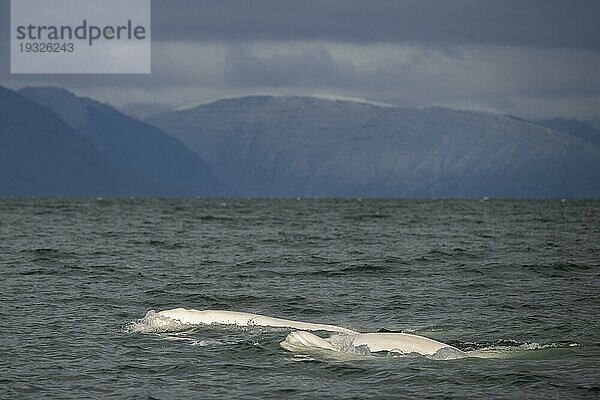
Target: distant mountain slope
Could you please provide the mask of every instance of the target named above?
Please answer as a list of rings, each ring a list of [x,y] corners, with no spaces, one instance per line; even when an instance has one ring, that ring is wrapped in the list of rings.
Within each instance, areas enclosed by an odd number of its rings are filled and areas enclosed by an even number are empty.
[[[119,110],[125,114],[134,118],[142,121],[154,115],[165,112],[170,111],[172,107],[156,103],[131,103],[119,107]]]
[[[537,121],[538,124],[572,135],[597,146],[600,148],[600,130],[588,123],[573,119],[556,118],[553,119]]]
[[[95,149],[89,142],[54,113],[10,90],[0,87],[0,196],[120,196],[162,194],[161,188],[151,182],[122,170],[113,164]]]
[[[588,197],[600,195],[600,150],[581,140],[555,130],[505,116],[434,108],[422,110],[404,109],[357,102],[293,96],[249,96],[222,100],[189,109],[164,113],[151,117],[148,121],[181,140],[205,159],[219,178],[245,196],[481,197]]]
[[[82,133],[92,144],[113,163],[140,176],[157,183],[172,195],[191,195],[213,196],[226,194],[227,190],[198,154],[188,148],[177,139],[170,136],[156,128],[127,116],[109,106],[87,98],[80,98],[65,90],[53,87],[30,87],[17,91],[22,95],[57,113],[75,129]]]

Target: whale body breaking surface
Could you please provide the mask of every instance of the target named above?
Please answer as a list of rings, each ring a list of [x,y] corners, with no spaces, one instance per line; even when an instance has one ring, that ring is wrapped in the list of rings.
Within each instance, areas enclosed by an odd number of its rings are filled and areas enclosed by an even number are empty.
[[[304,322],[285,319],[244,312],[217,310],[200,310],[180,308],[161,311],[157,313],[151,312],[153,316],[174,321],[187,327],[195,325],[231,325],[243,327],[264,327],[293,329],[279,345],[284,349],[295,353],[328,352],[332,354],[343,353],[350,353],[368,355],[384,352],[396,355],[418,355],[433,359],[440,359],[447,360],[468,357],[466,353],[454,347],[441,342],[418,335],[403,333],[362,333],[346,328],[334,325]],[[333,334],[324,338],[312,333],[319,331]]]
[[[353,334],[357,332],[341,327],[333,325],[309,323],[265,316],[258,314],[232,311],[214,310],[200,310],[179,308],[157,312],[158,315],[176,320],[184,324],[199,325],[197,324],[209,325],[213,324],[245,326],[258,326],[280,328],[291,328],[300,330],[337,332],[349,334]]]
[[[337,352],[346,352],[370,355],[382,352],[398,355],[418,355],[433,359],[445,360],[469,357],[466,353],[452,346],[421,336],[403,333],[359,333],[343,336],[339,335],[326,338],[322,338],[307,331],[293,331],[279,344],[284,349],[294,352],[304,352],[313,350],[321,350]]]

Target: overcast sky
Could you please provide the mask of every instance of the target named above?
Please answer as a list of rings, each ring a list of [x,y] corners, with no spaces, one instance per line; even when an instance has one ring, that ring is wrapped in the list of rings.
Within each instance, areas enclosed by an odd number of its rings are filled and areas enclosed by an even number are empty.
[[[0,85],[16,88],[29,85],[53,84],[118,105],[134,102],[157,102],[178,106],[222,97],[253,93],[310,94],[345,95],[410,107],[437,105],[505,113],[531,118],[560,116],[600,120],[600,0],[363,0],[308,0],[298,1],[276,0],[156,0],[152,2],[152,75],[9,75],[9,0],[0,0]]]

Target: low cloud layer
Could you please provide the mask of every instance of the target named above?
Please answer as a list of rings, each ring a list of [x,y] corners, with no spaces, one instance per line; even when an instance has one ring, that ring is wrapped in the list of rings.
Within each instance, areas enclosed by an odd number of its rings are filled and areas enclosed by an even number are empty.
[[[153,2],[153,24],[152,75],[9,75],[8,54],[7,1],[0,0],[2,23],[0,29],[0,84],[12,87],[49,84],[67,87],[79,94],[91,96],[116,104],[135,102],[157,102],[177,106],[221,97],[252,93],[337,94],[363,98],[409,107],[438,105],[506,113],[532,118],[562,116],[600,120],[600,53],[599,2],[529,1],[456,0],[364,1],[342,0],[292,2],[286,1],[192,1],[174,0]]]
[[[294,41],[317,40],[370,43],[379,42],[445,46],[459,44],[520,46],[527,47],[574,48],[600,50],[598,22],[600,7],[596,0],[580,0],[568,2],[563,0],[385,0],[305,0],[301,1],[285,0],[208,0],[155,0],[153,4],[153,20],[155,37],[159,40],[181,40],[185,41],[212,40],[232,41],[261,40]]]

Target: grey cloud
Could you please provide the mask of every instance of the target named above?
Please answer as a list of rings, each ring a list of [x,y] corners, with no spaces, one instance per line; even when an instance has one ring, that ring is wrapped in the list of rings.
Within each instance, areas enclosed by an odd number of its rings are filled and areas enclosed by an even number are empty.
[[[600,2],[593,0],[568,1],[564,0],[362,0],[209,0],[205,1],[187,0],[153,0],[153,37],[159,40],[182,40],[187,41],[210,40],[234,41],[261,40],[327,40],[351,42],[380,42],[407,43],[443,46],[455,44],[478,44],[564,48],[578,48],[600,50]]]
[[[214,41],[231,42],[260,40],[279,41],[304,41],[319,40],[358,43],[382,42],[440,46],[478,44],[535,47],[568,48],[600,50],[600,1],[590,0],[371,0],[152,0],[152,36],[154,41]],[[7,40],[8,34],[10,0],[0,0],[0,39]]]
[[[561,49],[531,49],[496,46],[453,46],[442,50],[416,46],[388,45],[294,44],[261,43],[230,48],[226,56],[224,81],[227,87],[242,89],[286,88],[293,92],[318,91],[360,96],[410,107],[434,104],[510,113],[526,116],[539,116],[549,112],[557,112],[565,115],[594,116],[594,105],[599,109],[600,87],[600,54]]]
[[[414,91],[437,87],[437,92],[452,92],[454,96],[463,93],[494,93],[528,96],[567,96],[575,94],[591,94],[600,92],[600,55],[579,51],[556,49],[525,49],[519,48],[458,46],[448,51],[413,46],[391,45],[340,45],[335,43],[321,44],[293,44],[282,45],[263,43],[230,48],[225,58],[225,80],[228,85],[240,87],[304,87],[343,88],[379,92],[389,90],[407,90]]]
[[[288,50],[283,53],[275,54],[265,57],[261,57],[250,52],[243,46],[237,46],[228,52],[225,61],[225,79],[228,83],[240,87],[338,87],[349,84],[358,77],[357,73],[351,63],[343,64],[333,58],[329,50],[323,44],[307,49]]]

